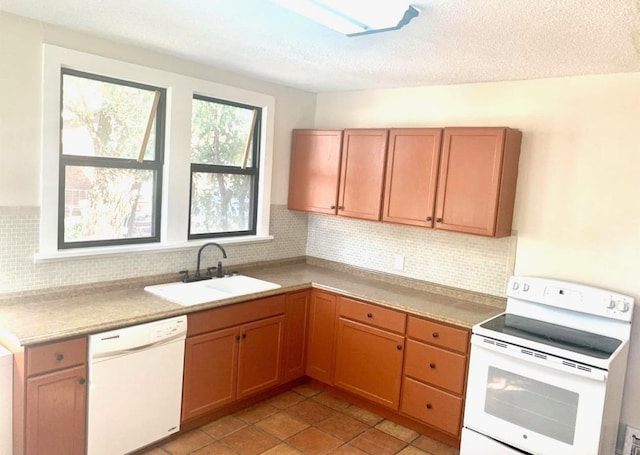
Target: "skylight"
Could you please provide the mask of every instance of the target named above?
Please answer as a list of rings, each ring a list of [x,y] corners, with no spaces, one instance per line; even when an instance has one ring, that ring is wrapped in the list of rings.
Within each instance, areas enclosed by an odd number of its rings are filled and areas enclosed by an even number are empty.
[[[306,17],[320,24],[335,30],[348,36],[356,36],[360,35],[400,29],[420,13],[417,9],[405,2],[399,1],[385,1],[372,4],[371,0],[271,0],[275,3],[296,13]]]

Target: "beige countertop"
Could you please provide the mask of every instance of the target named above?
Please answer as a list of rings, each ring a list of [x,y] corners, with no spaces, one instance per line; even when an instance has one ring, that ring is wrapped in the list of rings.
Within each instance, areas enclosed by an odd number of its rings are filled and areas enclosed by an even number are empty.
[[[488,296],[384,274],[366,272],[346,266],[315,265],[308,260],[243,268],[242,274],[277,283],[283,287],[276,290],[187,307],[167,301],[144,291],[145,285],[171,281],[173,277],[168,276],[76,287],[49,293],[31,293],[0,297],[0,342],[14,348],[76,336],[99,332],[119,327],[136,324],[281,293],[313,287],[334,292],[469,328],[474,324],[499,313],[504,310],[504,299]]]

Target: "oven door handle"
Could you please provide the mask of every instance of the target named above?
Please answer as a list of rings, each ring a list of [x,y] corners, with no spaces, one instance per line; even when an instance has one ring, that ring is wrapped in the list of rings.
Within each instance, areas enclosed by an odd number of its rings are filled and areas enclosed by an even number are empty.
[[[471,338],[471,343],[472,347],[471,358],[473,358],[473,347],[485,349],[502,355],[506,355],[520,360],[524,362],[536,364],[549,368],[552,368],[565,373],[579,376],[601,382],[606,382],[608,376],[606,371],[598,368],[585,365],[548,354],[542,353],[498,340],[489,337],[473,334]]]

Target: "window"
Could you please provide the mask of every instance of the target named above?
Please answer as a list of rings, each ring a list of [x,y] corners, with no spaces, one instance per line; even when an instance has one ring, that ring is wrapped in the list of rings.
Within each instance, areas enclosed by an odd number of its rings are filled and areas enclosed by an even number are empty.
[[[195,95],[192,104],[191,161],[191,177],[189,238],[216,237],[232,235],[247,235],[256,233],[256,218],[259,163],[261,116],[261,109],[257,107]]]
[[[223,244],[242,244],[271,240],[269,233],[272,161],[274,137],[275,97],[269,95],[179,74],[45,44],[43,63],[43,130],[41,206],[39,251],[33,256],[37,263],[77,258],[187,249],[202,243],[210,236]]]
[[[165,89],[62,68],[61,75],[60,169],[58,215],[58,248],[67,248],[134,243],[155,242],[160,241],[160,212],[164,135]]]

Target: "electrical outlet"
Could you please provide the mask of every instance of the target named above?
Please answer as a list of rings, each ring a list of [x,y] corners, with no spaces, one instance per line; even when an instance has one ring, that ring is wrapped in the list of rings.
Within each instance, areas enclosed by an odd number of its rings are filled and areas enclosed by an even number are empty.
[[[405,256],[400,254],[394,254],[393,257],[394,261],[393,266],[393,270],[398,271],[404,271],[404,268]]]
[[[626,430],[622,455],[640,455],[640,430],[627,425]]]

